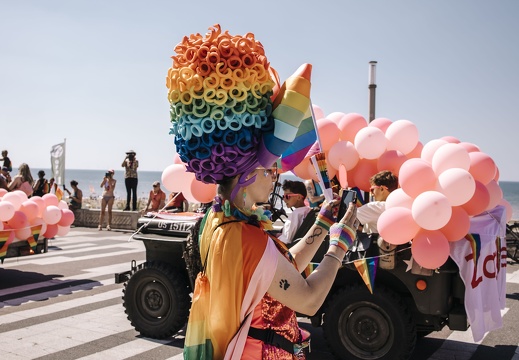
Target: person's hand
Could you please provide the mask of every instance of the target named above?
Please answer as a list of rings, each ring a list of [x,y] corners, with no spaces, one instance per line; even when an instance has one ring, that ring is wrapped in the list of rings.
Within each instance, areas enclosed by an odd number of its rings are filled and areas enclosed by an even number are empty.
[[[357,206],[353,202],[348,205],[348,208],[345,214],[342,219],[338,219],[340,224],[344,224],[353,229],[356,229],[358,226],[358,221],[356,216],[357,210]]]

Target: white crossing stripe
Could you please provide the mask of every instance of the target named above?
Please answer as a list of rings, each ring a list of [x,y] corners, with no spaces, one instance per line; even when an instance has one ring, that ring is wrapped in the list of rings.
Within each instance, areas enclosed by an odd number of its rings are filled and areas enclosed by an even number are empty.
[[[140,338],[133,341],[125,343],[121,345],[83,357],[78,359],[85,360],[95,360],[99,359],[122,360],[153,349],[161,346],[171,341],[171,339],[161,340],[144,338]]]

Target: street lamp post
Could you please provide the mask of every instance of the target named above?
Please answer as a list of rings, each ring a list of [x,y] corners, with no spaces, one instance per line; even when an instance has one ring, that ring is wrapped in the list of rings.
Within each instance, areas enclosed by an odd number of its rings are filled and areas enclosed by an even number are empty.
[[[369,64],[369,87],[368,85],[369,91],[369,122],[371,122],[375,117],[375,94],[377,85],[376,84],[376,67],[377,61],[370,61]]]

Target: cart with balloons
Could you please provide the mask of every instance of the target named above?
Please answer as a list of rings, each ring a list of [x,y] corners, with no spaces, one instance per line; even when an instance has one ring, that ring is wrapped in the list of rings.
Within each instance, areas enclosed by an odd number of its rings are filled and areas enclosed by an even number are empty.
[[[48,240],[57,236],[65,236],[69,231],[71,225],[74,221],[74,213],[68,208],[68,204],[53,194],[47,194],[41,197],[37,196],[28,197],[25,192],[19,190],[8,192],[4,189],[0,189],[0,260],[1,264],[7,258],[37,254],[47,252]]]

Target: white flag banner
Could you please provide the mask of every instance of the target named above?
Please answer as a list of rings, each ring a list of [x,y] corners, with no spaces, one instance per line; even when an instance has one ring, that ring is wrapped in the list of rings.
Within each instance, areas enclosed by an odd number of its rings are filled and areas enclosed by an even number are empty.
[[[63,185],[65,181],[65,142],[52,146],[51,151],[51,164],[52,176],[55,180],[55,183],[59,186]]]

